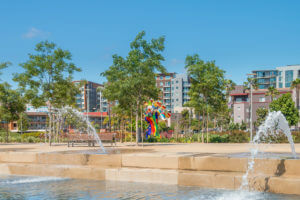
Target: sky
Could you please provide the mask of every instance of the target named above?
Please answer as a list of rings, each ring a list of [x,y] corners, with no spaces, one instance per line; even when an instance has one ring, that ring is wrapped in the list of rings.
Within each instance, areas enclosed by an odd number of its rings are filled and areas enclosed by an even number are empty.
[[[164,65],[168,72],[184,73],[185,56],[197,53],[205,61],[214,60],[219,67],[226,71],[226,78],[231,79],[238,84],[242,84],[246,78],[246,74],[253,70],[272,69],[278,66],[293,64],[300,64],[300,1],[284,0],[239,0],[235,1],[229,0],[188,0],[184,1],[170,0],[112,0],[108,1],[92,0],[82,1],[72,0],[53,0],[49,1],[31,0],[1,0],[0,5],[0,62],[9,61],[14,64],[4,71],[1,80],[9,82],[12,86],[17,85],[11,79],[13,73],[23,72],[19,64],[28,61],[28,53],[34,53],[34,47],[38,42],[46,40],[56,43],[59,47],[68,50],[72,53],[73,62],[82,69],[82,72],[74,74],[74,79],[78,80],[83,79],[101,83],[106,80],[99,75],[112,64],[112,55],[117,54],[125,57],[130,49],[129,44],[140,31],[145,30],[147,39],[165,36]]]

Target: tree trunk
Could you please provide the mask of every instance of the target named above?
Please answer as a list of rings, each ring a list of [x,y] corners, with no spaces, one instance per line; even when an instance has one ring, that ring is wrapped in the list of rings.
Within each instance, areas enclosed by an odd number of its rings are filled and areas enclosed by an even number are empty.
[[[204,119],[205,113],[203,110],[202,121],[202,131],[201,138],[203,144],[204,142],[204,132],[205,126]]]
[[[137,146],[139,141],[138,128],[138,124],[139,112],[138,111],[139,107],[139,103],[137,100],[136,114],[136,144]]]
[[[198,142],[200,142],[200,133],[201,135],[200,131],[201,127],[200,118],[201,113],[199,111],[198,116],[199,114],[198,119]]]
[[[48,136],[49,140],[49,144],[51,147],[51,141],[52,137],[51,139],[52,133],[52,109],[50,105],[49,110],[49,138]]]
[[[130,122],[131,126],[131,142],[133,142],[133,135],[132,128],[133,128],[132,121],[132,108],[131,110]]]
[[[142,142],[142,146],[143,144],[144,139],[143,128],[143,124],[142,126],[143,122],[143,119],[142,114],[143,110],[141,105],[141,114],[140,112],[141,116],[140,115],[141,123],[141,132]]]
[[[209,114],[207,111],[207,120],[206,118],[207,122],[206,126],[207,126],[206,133],[207,135],[205,136],[207,136],[206,140],[207,138],[207,144],[208,142],[208,136],[209,122]]]
[[[6,128],[6,143],[8,143],[9,138],[8,140],[9,136],[9,123],[7,120],[7,122],[6,125],[7,123]]]

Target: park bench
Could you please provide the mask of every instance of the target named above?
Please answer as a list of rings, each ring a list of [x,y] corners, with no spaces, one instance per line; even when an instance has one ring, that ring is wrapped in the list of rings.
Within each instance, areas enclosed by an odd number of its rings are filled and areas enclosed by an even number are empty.
[[[96,142],[95,138],[92,136],[87,135],[89,134],[69,134],[67,135],[68,143],[68,147],[70,147],[70,143],[73,148],[74,144],[75,143],[88,143],[88,146],[95,146],[95,142]],[[102,142],[110,142],[112,146],[114,143],[116,146],[116,133],[100,133],[98,135]]]

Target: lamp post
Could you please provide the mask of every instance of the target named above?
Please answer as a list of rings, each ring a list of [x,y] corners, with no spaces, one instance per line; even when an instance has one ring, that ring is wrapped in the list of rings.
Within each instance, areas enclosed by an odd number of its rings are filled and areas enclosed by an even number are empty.
[[[253,84],[253,79],[254,81],[253,77],[250,77],[255,75],[257,74],[246,74],[249,76],[250,84],[250,141],[252,141],[253,137],[253,125],[252,121],[253,115],[253,108],[252,110],[253,106],[252,96]]]

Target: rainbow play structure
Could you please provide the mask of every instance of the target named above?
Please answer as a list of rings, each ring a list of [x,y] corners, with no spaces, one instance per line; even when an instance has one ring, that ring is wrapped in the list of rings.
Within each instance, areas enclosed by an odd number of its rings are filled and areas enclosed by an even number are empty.
[[[155,136],[159,136],[158,123],[158,119],[166,120],[166,119],[170,118],[171,114],[166,110],[166,108],[161,102],[157,101],[150,100],[150,101],[145,103],[145,120],[149,125],[146,131],[146,138],[147,138],[151,135]]]

